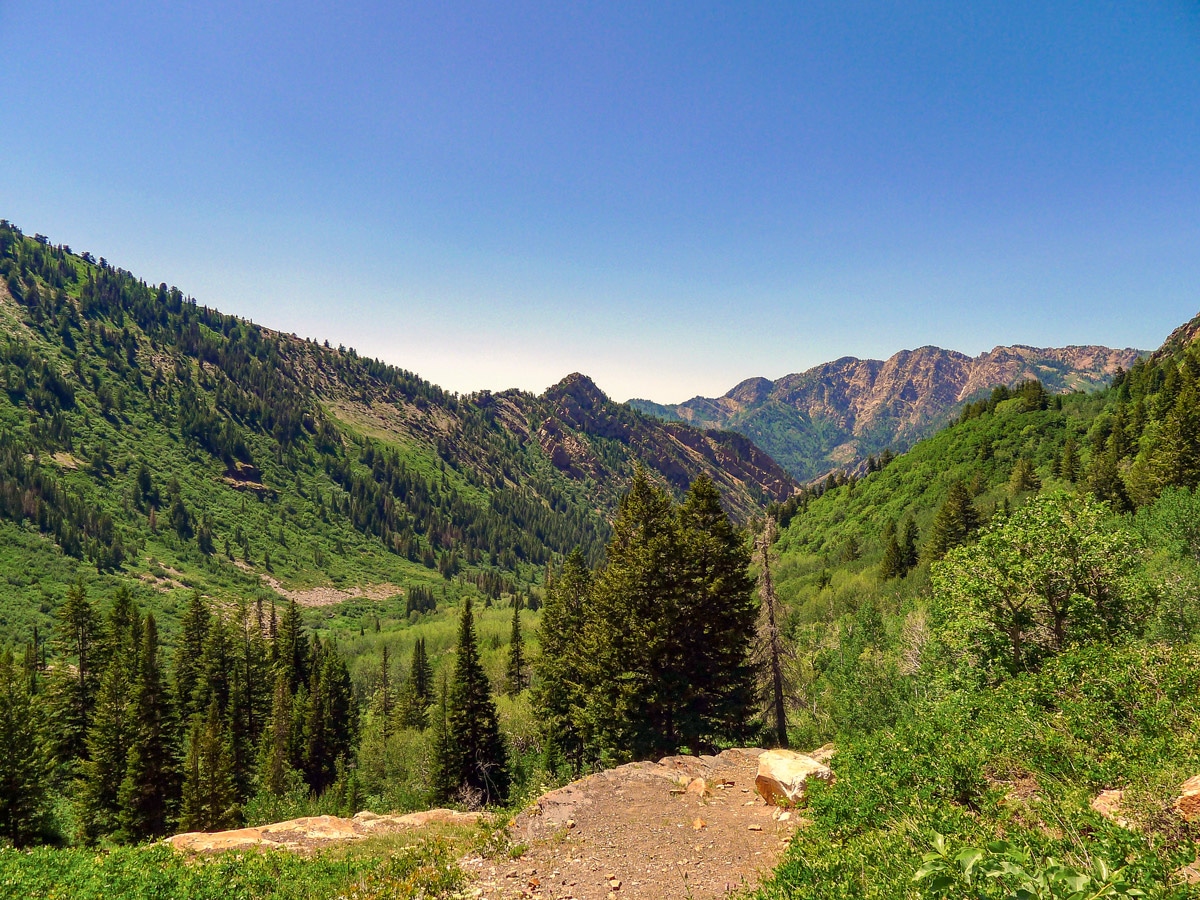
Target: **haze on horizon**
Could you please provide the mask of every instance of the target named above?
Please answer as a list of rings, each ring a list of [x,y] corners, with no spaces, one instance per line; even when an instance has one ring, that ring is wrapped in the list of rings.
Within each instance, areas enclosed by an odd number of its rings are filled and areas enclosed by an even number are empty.
[[[288,332],[356,347],[459,392],[517,387],[539,391],[571,371],[585,372],[617,400],[635,396],[666,402],[722,393],[749,376],[779,377],[843,355],[880,358],[928,343],[976,355],[998,344],[1152,346],[1200,308],[1200,10],[1186,2],[1090,4],[818,3],[725,7],[707,4],[313,4],[248,8],[243,4],[40,4],[0,1],[0,216],[156,281],[176,284],[202,302]]]

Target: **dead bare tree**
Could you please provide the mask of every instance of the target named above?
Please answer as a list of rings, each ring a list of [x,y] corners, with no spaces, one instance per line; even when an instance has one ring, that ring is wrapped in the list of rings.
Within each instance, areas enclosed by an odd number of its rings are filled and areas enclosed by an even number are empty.
[[[785,644],[780,633],[781,612],[771,576],[771,549],[776,533],[775,520],[768,515],[763,530],[756,541],[760,567],[758,585],[761,604],[756,629],[755,653],[759,678],[759,687],[764,709],[764,717],[775,733],[778,746],[788,748],[787,720],[788,688],[794,656],[791,648]]]

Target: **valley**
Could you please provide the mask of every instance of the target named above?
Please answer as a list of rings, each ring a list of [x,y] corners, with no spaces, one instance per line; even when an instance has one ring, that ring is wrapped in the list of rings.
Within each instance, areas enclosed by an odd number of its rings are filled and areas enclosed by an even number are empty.
[[[581,896],[633,895],[633,877],[606,870],[618,858],[645,883],[682,897],[686,870],[706,896],[911,898],[1040,896],[1195,897],[1200,828],[1180,792],[1200,771],[1200,317],[1179,327],[1156,351],[1001,347],[976,359],[928,347],[881,362],[845,359],[773,382],[752,378],[723,397],[671,406],[615,403],[579,372],[537,395],[515,390],[458,395],[354,351],[271,331],[0,222],[0,713],[0,836],[0,884],[61,896],[222,897],[562,896],[577,881]],[[435,806],[485,812],[466,826],[290,855],[276,849],[187,859],[155,842],[176,831],[213,832],[327,815],[402,814]],[[753,781],[743,749],[781,745],[837,748],[798,810],[739,800]],[[716,826],[728,829],[732,879],[712,860],[671,861]],[[645,785],[675,818],[622,816],[618,801],[642,802]],[[694,798],[658,771],[673,765],[702,780]],[[1095,801],[1118,790],[1119,813]]]

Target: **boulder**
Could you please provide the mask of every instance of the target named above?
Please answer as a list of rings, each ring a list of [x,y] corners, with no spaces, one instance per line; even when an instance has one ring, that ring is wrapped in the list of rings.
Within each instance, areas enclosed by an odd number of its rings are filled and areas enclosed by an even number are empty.
[[[1200,821],[1200,775],[1189,778],[1182,786],[1180,795],[1175,802],[1175,808],[1179,815],[1187,822],[1193,822]]]
[[[808,779],[815,778],[831,783],[835,778],[829,767],[806,755],[786,750],[769,750],[758,756],[758,772],[755,781],[756,792],[769,804],[782,805],[794,805],[802,803],[806,796]]]

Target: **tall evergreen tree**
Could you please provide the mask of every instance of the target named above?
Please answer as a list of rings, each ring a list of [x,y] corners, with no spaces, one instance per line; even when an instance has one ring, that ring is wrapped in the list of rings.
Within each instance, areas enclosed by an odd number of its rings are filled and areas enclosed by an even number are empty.
[[[201,666],[211,620],[211,616],[199,592],[194,591],[181,621],[179,638],[176,647],[174,670],[175,704],[181,726],[186,727],[188,721],[194,714],[203,713],[204,708],[196,705],[196,686],[202,674]]]
[[[681,743],[693,750],[712,749],[719,740],[745,738],[755,701],[755,678],[750,652],[757,610],[752,595],[754,583],[749,574],[750,553],[743,535],[736,529],[721,506],[720,493],[707,474],[695,478],[678,512],[680,541],[681,579],[673,640],[683,649],[679,660],[685,692],[675,716]]]
[[[453,781],[455,788],[454,794],[460,798],[477,796],[483,804],[501,802],[507,798],[509,783],[506,748],[500,731],[498,717],[487,676],[480,661],[473,621],[471,599],[464,599],[454,673],[447,700],[445,743],[439,765],[446,778],[440,789],[445,791]],[[442,800],[454,799],[452,795],[443,795]]]
[[[431,801],[435,803],[442,803],[457,799],[460,787],[459,759],[451,746],[448,717],[448,684],[443,671],[433,715],[432,768],[430,782]]]
[[[353,701],[349,674],[344,661],[333,648],[314,641],[310,682],[304,724],[305,749],[303,770],[308,784],[317,795],[332,785],[336,779],[338,762],[348,760],[353,740]]]
[[[902,564],[902,575],[910,571],[918,565],[919,559],[918,543],[919,539],[919,530],[915,522],[911,518],[907,518],[901,528],[899,540]]]
[[[119,792],[119,820],[122,833],[129,839],[141,840],[166,834],[168,821],[177,793],[178,783],[171,739],[172,729],[169,696],[160,669],[156,620],[152,614],[145,618],[138,670],[138,680],[133,700],[134,728],[124,777]]]
[[[678,523],[669,497],[651,483],[643,470],[638,469],[627,494],[621,499],[604,568],[596,578],[578,657],[585,704],[583,723],[591,753],[608,761],[626,758],[645,759],[665,755],[679,748],[680,736],[675,714],[685,688],[680,665],[682,650],[677,635],[683,624],[678,618],[681,563],[679,557]]]
[[[638,470],[627,495],[621,501],[606,564],[596,580],[577,655],[586,707],[580,719],[592,752],[603,758],[648,758],[675,752],[682,746],[697,750],[742,733],[754,700],[754,680],[748,652],[755,613],[747,567],[750,552],[720,506],[719,494],[708,478],[698,477],[681,508],[674,510],[670,498]]]
[[[95,608],[88,598],[82,581],[76,581],[68,590],[66,600],[58,614],[61,638],[56,642],[58,651],[67,661],[74,660],[73,670],[67,666],[56,666],[51,677],[49,696],[49,713],[55,725],[50,735],[50,746],[54,759],[62,766],[70,768],[87,756],[87,737],[99,682],[98,673],[94,664],[93,651],[99,640],[100,623]]]
[[[539,631],[540,654],[534,661],[534,682],[532,701],[546,734],[547,742],[556,745],[562,754],[573,761],[576,772],[582,768],[584,744],[578,713],[584,708],[583,690],[580,686],[580,662],[578,655],[592,588],[592,577],[581,549],[577,547],[568,555],[557,578],[547,577],[546,595]]]
[[[903,554],[897,534],[894,521],[889,518],[885,523],[882,535],[883,555],[880,565],[880,577],[885,580],[900,577],[904,572],[904,565]]]
[[[231,743],[227,725],[215,699],[210,702],[205,717],[193,719],[188,736],[181,805],[180,826],[185,831],[210,831],[231,827],[237,823],[240,813],[236,800]]]
[[[980,526],[980,517],[973,503],[969,490],[962,482],[955,482],[950,488],[934,519],[924,553],[926,558],[931,562],[941,560],[951,548],[965,544]]]
[[[373,700],[374,712],[380,717],[382,732],[382,737],[385,742],[389,735],[394,702],[391,683],[390,660],[389,647],[385,643],[382,650],[378,685]]]
[[[1079,476],[1080,465],[1077,442],[1073,436],[1069,436],[1065,441],[1056,466],[1056,475],[1063,480],[1074,483]]]
[[[139,669],[141,621],[127,591],[118,590],[108,618],[104,645],[107,662],[101,680],[88,737],[88,758],[80,768],[81,782],[77,796],[80,809],[80,835],[85,842],[92,843],[101,837],[116,832],[120,825],[120,790],[126,774],[129,753],[137,727],[134,698]]]
[[[519,597],[514,597],[512,603],[513,611],[506,671],[506,680],[508,693],[516,695],[526,687],[526,676],[523,638],[521,632],[520,612],[521,604]]]
[[[42,739],[40,716],[29,687],[29,681],[7,651],[0,657],[0,837],[18,847],[22,847],[34,841],[42,831],[48,810],[47,791],[49,780],[49,762]]]
[[[426,705],[432,701],[434,688],[432,667],[428,657],[426,638],[420,637],[415,644],[410,676],[416,697]]]
[[[277,670],[283,672],[288,680],[289,689],[294,695],[301,686],[307,686],[311,675],[310,666],[310,651],[299,609],[294,600],[290,600],[278,625],[278,633],[273,645],[273,656]]]
[[[432,669],[428,660],[424,638],[418,638],[414,645],[410,674],[402,689],[396,707],[397,724],[401,728],[425,729],[428,725],[428,708],[432,699]]]
[[[290,693],[286,673],[278,672],[275,678],[270,720],[263,736],[259,770],[259,782],[263,790],[278,796],[286,792],[290,784],[292,738],[293,699]]]
[[[1040,489],[1041,481],[1032,463],[1028,458],[1022,457],[1015,462],[1008,484],[1008,491],[1011,496],[1015,497],[1019,494]]]

